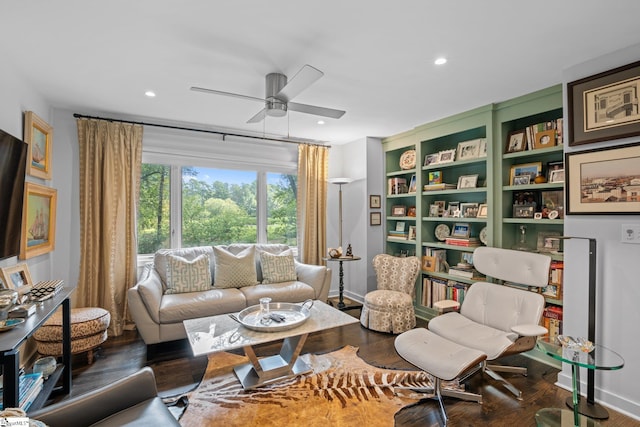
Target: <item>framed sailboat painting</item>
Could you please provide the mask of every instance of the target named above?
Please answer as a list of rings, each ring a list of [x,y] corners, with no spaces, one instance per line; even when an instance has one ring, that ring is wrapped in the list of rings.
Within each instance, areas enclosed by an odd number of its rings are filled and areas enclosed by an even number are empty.
[[[53,250],[55,246],[55,233],[57,190],[30,182],[26,182],[25,188],[20,251],[20,258],[25,259],[44,254]]]

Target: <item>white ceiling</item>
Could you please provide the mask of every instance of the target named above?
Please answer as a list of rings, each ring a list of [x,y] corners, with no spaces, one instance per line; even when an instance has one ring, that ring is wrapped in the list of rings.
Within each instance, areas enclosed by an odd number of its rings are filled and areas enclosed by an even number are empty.
[[[561,82],[563,69],[640,42],[640,0],[540,0],[534,1],[480,0],[325,0],[321,1],[241,0],[121,0],[99,1],[75,0],[3,0],[0,6],[0,58],[13,66],[54,106],[82,113],[131,117],[302,138],[340,144],[368,136],[389,136],[446,116],[541,89]],[[265,74],[278,71],[291,77],[306,63],[323,71],[326,75],[293,99],[297,102],[346,110],[342,119],[326,119],[326,125],[316,125],[317,117],[291,111],[286,118],[269,118],[262,124],[245,124],[263,106],[259,102],[189,91],[190,86],[199,86],[263,98]],[[450,62],[438,68],[432,61],[444,54]],[[147,89],[158,93],[154,99],[143,96]]]

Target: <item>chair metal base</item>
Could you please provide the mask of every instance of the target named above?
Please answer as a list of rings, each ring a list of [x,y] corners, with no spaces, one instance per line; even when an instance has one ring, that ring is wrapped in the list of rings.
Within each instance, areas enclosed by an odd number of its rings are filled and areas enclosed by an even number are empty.
[[[527,377],[527,368],[521,367],[508,366],[500,365],[491,365],[485,364],[483,370],[485,372],[493,379],[500,382],[515,396],[517,400],[523,400],[522,396],[522,392],[509,382],[496,372],[515,373],[521,374]]]
[[[476,402],[482,405],[482,395],[458,390],[446,389],[442,389],[442,380],[435,377],[435,382],[434,387],[395,387],[395,389],[407,389],[426,394],[433,394],[432,399],[436,400],[439,403],[441,415],[446,427],[448,418],[446,412],[443,401],[443,397],[451,397],[463,400]]]

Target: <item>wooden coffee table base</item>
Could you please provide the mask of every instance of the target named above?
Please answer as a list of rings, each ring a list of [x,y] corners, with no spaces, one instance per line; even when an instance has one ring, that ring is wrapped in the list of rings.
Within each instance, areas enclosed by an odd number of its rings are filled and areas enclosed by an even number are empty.
[[[260,358],[257,357],[252,346],[244,346],[243,349],[250,362],[234,368],[235,373],[242,385],[244,389],[253,389],[272,382],[278,381],[311,372],[312,368],[302,360],[299,356],[309,334],[304,334],[296,336],[284,338],[280,353],[277,355]]]

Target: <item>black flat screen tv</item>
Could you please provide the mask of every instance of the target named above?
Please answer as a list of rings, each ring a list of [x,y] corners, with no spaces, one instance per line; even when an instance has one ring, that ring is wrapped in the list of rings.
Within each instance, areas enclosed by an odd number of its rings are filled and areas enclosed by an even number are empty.
[[[0,259],[19,255],[22,219],[26,162],[28,145],[21,140],[0,129]]]

